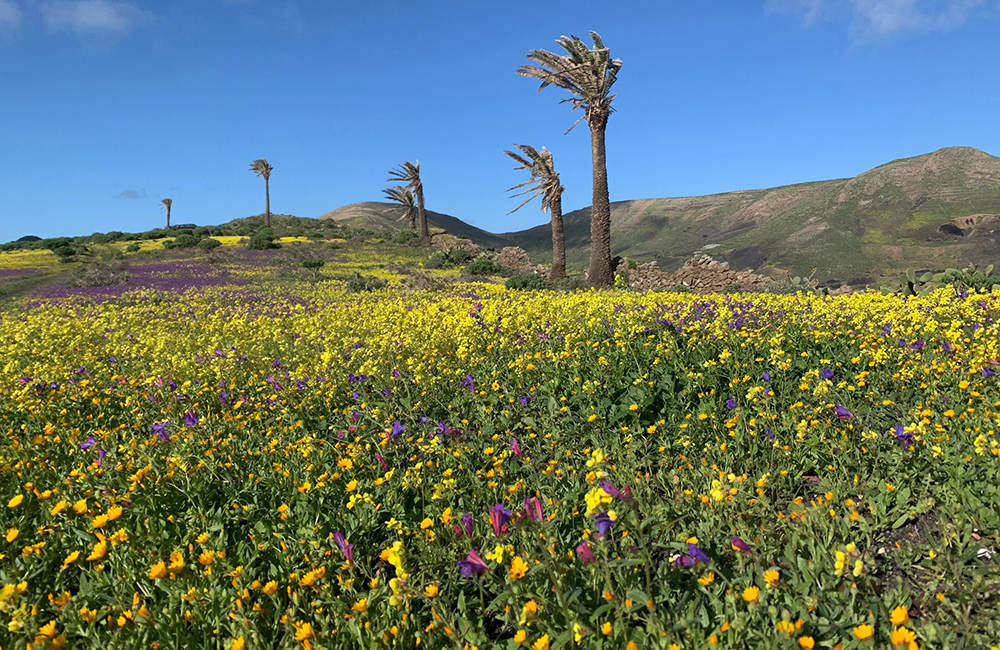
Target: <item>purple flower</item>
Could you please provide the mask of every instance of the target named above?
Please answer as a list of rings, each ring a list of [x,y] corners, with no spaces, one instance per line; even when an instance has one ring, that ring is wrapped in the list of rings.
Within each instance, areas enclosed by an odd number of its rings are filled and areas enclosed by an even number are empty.
[[[985,367],[981,370],[981,374],[984,378],[989,377],[996,376],[997,373],[991,369]]]
[[[376,452],[376,459],[377,461],[385,472],[389,471],[389,467],[385,460],[379,452]]]
[[[400,371],[397,369],[393,369],[391,375],[395,378],[399,378],[401,375]]]
[[[524,502],[525,516],[529,519],[535,521],[542,522],[544,517],[542,501],[539,497],[535,496],[530,498],[526,497]]]
[[[170,441],[170,437],[166,430],[169,426],[169,422],[164,422],[160,423],[154,423],[151,428],[153,433],[160,437],[163,441],[169,443]]]
[[[531,396],[521,396],[519,399],[520,404],[524,407],[528,406],[529,405],[532,398]]]
[[[600,513],[595,516],[595,526],[598,532],[597,535],[602,537],[608,533],[615,523],[607,513]]]
[[[467,374],[464,380],[459,383],[460,387],[467,388],[470,392],[475,393],[475,387],[473,377],[471,374]]]
[[[913,350],[918,351],[922,350],[924,343],[924,339],[918,339],[908,346]]]
[[[188,428],[194,427],[199,425],[200,419],[195,415],[193,411],[189,410],[185,414],[184,418],[185,424]]]
[[[482,559],[475,549],[469,551],[465,560],[458,560],[458,566],[463,576],[467,577],[471,577],[475,575],[480,575],[488,571],[488,565]]]
[[[678,555],[674,561],[678,567],[683,568],[689,568],[694,566],[697,564],[696,560],[688,555]]]
[[[823,378],[828,380],[832,380],[834,376],[834,371],[830,368],[823,368],[820,374]]]
[[[838,418],[843,420],[850,419],[855,415],[846,408],[840,405],[835,405],[835,412]]]
[[[381,391],[384,397],[389,397],[393,394],[390,388],[385,388]]]
[[[107,452],[101,448],[97,449],[98,457],[94,462],[95,465],[100,466],[102,465],[102,462],[107,455]]]
[[[397,420],[393,424],[389,438],[394,439],[405,431],[406,427]]]
[[[79,444],[79,448],[84,451],[89,449],[96,444],[96,439],[92,436],[88,436],[83,442]]]
[[[954,350],[954,346],[946,339],[942,341],[941,346],[943,350],[946,354],[952,354]]]
[[[600,485],[601,489],[613,498],[620,499],[629,504],[633,499],[629,485],[624,486],[623,490],[620,490],[610,482],[606,480],[601,480]]]
[[[584,541],[579,544],[576,548],[577,555],[584,564],[596,562],[596,558],[589,544]]]
[[[911,432],[906,432],[904,427],[902,425],[898,425],[893,428],[892,432],[902,447],[907,447],[913,444],[914,440],[914,434]]]
[[[733,549],[739,552],[743,552],[747,553],[751,552],[750,546],[743,540],[737,536],[732,536],[731,542]]]
[[[472,513],[466,513],[461,519],[462,526],[464,527],[464,531],[467,537],[471,539],[473,537],[474,529],[474,519]]]
[[[731,398],[726,400],[725,405],[727,409],[732,410],[737,408],[737,404],[735,400]]]
[[[489,516],[495,535],[499,537],[503,535],[506,531],[506,527],[513,513],[498,502],[489,511]]]
[[[702,551],[695,543],[688,543],[688,552],[691,558],[695,560],[695,563],[700,562],[707,564],[710,562],[709,556]]]
[[[512,439],[511,447],[512,451],[516,457],[523,457],[523,452],[516,438]]]
[[[338,530],[333,533],[334,539],[345,555],[347,561],[349,566],[354,566],[354,560],[353,555],[354,545],[346,543],[345,537],[342,532]]]
[[[769,372],[765,370],[762,374],[762,378],[764,382],[768,382],[768,384],[771,380],[771,376]]]

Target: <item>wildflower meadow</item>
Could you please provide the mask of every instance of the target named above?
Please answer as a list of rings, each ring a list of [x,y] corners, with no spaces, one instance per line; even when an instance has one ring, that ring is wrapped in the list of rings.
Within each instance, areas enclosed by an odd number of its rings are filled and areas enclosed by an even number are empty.
[[[1000,532],[1000,342],[1000,295],[942,289],[917,298],[865,293],[842,296],[603,291],[514,291],[492,283],[459,283],[439,290],[348,292],[340,282],[242,285],[218,283],[187,290],[148,289],[34,298],[0,315],[0,648],[495,648],[545,650],[560,648],[988,648],[1000,642],[998,611]]]

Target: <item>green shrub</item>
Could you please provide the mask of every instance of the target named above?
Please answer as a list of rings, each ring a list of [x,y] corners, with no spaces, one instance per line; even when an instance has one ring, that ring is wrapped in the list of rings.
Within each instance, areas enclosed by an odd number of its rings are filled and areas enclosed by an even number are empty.
[[[464,270],[467,274],[478,276],[495,275],[502,272],[503,268],[493,260],[484,256],[480,256],[467,265]]]
[[[221,242],[213,238],[206,238],[201,240],[198,244],[198,248],[208,251],[213,250],[221,246]]]
[[[408,244],[419,236],[417,233],[411,230],[401,230],[392,234],[389,239],[394,243],[399,244]]]
[[[281,248],[281,244],[274,241],[275,237],[274,231],[269,228],[261,228],[252,235],[247,243],[247,247],[251,250],[265,250]]]
[[[372,291],[384,288],[388,284],[385,280],[372,276],[364,276],[356,272],[347,278],[347,287],[350,292],[365,292]]]
[[[138,243],[133,242],[130,245],[126,247],[125,251],[130,253],[134,253],[140,251],[141,247]]]
[[[163,246],[168,249],[181,249],[194,248],[199,246],[200,240],[199,238],[189,233],[182,233],[174,239],[163,242]]]
[[[520,290],[546,290],[552,288],[552,283],[542,276],[535,274],[524,274],[513,276],[506,281],[505,285],[507,289]]]
[[[71,246],[67,245],[64,245],[54,249],[52,252],[61,258],[66,259],[70,258],[76,254],[76,250]]]

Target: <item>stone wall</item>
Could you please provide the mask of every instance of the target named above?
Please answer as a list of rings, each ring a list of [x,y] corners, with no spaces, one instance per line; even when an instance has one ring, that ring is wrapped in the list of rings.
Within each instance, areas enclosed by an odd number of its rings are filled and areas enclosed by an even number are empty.
[[[728,263],[717,261],[705,254],[693,258],[671,274],[660,270],[656,261],[640,264],[634,269],[628,269],[628,260],[623,258],[617,269],[628,274],[631,289],[642,291],[670,289],[679,285],[688,287],[697,293],[709,293],[718,292],[729,286],[738,284],[747,289],[764,289],[772,285],[774,281],[769,277],[756,274],[751,271],[735,271],[730,268]]]
[[[521,247],[508,246],[493,254],[493,260],[498,264],[504,267],[512,269],[518,274],[535,274],[548,277],[549,270],[546,266],[533,264],[528,254]]]

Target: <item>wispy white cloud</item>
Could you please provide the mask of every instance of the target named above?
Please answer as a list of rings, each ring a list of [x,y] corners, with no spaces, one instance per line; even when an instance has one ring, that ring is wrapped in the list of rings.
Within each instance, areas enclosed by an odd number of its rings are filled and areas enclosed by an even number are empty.
[[[129,189],[121,192],[116,198],[120,200],[137,200],[142,199],[146,197],[146,190],[138,191]]]
[[[81,34],[121,33],[127,31],[143,18],[142,10],[133,5],[122,2],[114,2],[110,0],[56,0],[43,2],[39,8],[46,26],[53,31],[74,31]]]
[[[0,31],[7,29],[14,29],[19,26],[23,16],[22,10],[11,0],[0,0]]]
[[[835,17],[848,18],[851,34],[859,37],[874,36],[884,36],[907,31],[928,31],[953,29],[960,26],[981,10],[1000,4],[1000,0],[766,0],[765,10],[770,13],[782,13],[799,15],[804,26],[811,27],[826,19]]]

